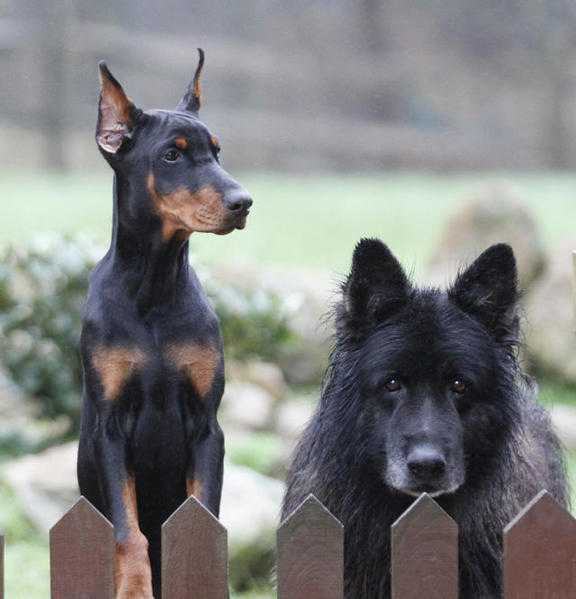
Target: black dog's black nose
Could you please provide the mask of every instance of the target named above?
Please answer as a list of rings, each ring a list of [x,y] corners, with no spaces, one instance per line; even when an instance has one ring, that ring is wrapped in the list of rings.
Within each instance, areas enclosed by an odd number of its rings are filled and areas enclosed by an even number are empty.
[[[252,198],[244,191],[240,191],[232,194],[226,198],[226,205],[229,210],[233,212],[246,211],[252,206],[253,202]]]
[[[422,447],[412,450],[407,460],[408,469],[415,478],[420,481],[430,481],[438,478],[444,475],[446,468],[446,459],[436,450],[429,447]]]

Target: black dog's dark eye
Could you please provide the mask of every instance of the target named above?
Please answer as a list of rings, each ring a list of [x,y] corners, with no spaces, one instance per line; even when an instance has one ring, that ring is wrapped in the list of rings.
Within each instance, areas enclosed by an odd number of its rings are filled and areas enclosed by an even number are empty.
[[[168,162],[174,162],[178,160],[180,158],[181,154],[178,150],[174,149],[170,149],[164,154],[163,159]]]
[[[450,384],[450,389],[454,392],[458,394],[464,394],[467,390],[468,388],[465,382],[460,379],[454,379]]]
[[[402,387],[402,386],[399,380],[395,378],[389,378],[385,383],[385,387],[387,391],[394,392],[399,391]]]

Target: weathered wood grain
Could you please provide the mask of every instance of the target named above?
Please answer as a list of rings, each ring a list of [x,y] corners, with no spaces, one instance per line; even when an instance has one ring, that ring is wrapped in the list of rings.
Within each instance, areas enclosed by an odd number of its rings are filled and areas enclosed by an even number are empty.
[[[548,492],[542,490],[528,505],[504,530],[504,579],[505,599],[573,599],[576,595],[576,522],[572,516],[558,504]]]
[[[391,527],[391,583],[393,599],[458,599],[458,527],[452,518],[427,494],[422,494],[412,505]]]
[[[191,495],[170,517],[162,526],[162,599],[228,599],[228,568],[227,531],[213,515]]]
[[[85,499],[81,497],[75,504],[50,531],[50,551],[51,595],[52,599],[114,599],[114,554],[115,546],[112,524]]]
[[[342,524],[311,494],[284,522],[279,529],[277,534],[278,556],[277,570],[279,599],[341,599],[343,595],[343,554],[344,530]]]

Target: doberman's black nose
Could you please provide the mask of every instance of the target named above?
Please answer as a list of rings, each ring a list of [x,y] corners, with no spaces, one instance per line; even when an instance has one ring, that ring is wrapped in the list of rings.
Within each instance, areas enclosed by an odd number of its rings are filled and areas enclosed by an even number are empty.
[[[415,479],[421,482],[431,482],[443,476],[446,469],[446,460],[437,450],[431,447],[419,447],[411,451],[407,461],[408,469]]]
[[[253,201],[246,191],[242,190],[237,191],[233,192],[225,198],[225,204],[228,209],[233,212],[244,212],[248,210],[252,205]]]

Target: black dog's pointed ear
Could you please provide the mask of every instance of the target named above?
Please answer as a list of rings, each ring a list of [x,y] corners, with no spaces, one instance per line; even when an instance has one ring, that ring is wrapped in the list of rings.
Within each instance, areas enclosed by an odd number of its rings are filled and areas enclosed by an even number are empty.
[[[178,104],[175,110],[190,112],[194,114],[198,113],[201,106],[201,91],[200,78],[204,64],[204,51],[198,47],[199,61],[194,76],[187,89],[184,95]]]
[[[410,285],[408,279],[401,265],[386,245],[377,239],[362,239],[357,245],[353,255],[351,272],[343,288],[344,304],[347,316],[357,321],[380,321],[403,305],[407,301]]]
[[[99,110],[96,133],[96,139],[99,146],[103,151],[109,154],[116,154],[125,140],[130,138],[140,112],[126,94],[120,84],[111,73],[104,62],[99,62],[99,71],[101,88],[99,102]]]
[[[463,310],[484,324],[497,337],[510,334],[511,330],[517,320],[515,310],[519,294],[518,289],[518,279],[516,261],[511,247],[506,244],[498,244],[490,247],[485,251],[463,272],[458,276],[453,286],[449,291],[449,296],[452,301]]]

